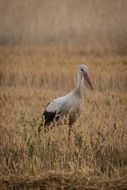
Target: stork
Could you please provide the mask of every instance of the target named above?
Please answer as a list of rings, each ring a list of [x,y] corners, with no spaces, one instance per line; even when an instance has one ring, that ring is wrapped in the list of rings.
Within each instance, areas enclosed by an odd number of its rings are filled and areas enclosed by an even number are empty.
[[[83,93],[84,83],[83,79],[86,80],[91,88],[92,90],[93,88],[87,73],[88,71],[88,67],[85,65],[80,65],[78,69],[77,84],[76,88],[71,92],[64,96],[56,98],[50,101],[46,106],[44,111],[42,115],[42,121],[45,128],[51,124],[55,125],[56,124],[61,124],[61,122],[63,122],[69,125],[69,129],[68,138],[70,138],[71,129],[76,120],[79,118],[81,112],[81,108],[83,101]]]

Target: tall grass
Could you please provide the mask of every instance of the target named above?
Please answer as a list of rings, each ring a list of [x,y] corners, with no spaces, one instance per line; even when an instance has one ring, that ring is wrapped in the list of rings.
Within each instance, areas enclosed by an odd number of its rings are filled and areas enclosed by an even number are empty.
[[[0,113],[0,162],[0,172],[2,183],[11,185],[15,184],[20,185],[20,183],[28,185],[30,179],[30,184],[39,183],[41,186],[45,184],[45,188],[52,188],[49,184],[53,179],[54,190],[57,184],[61,189],[66,187],[70,188],[75,184],[77,188],[88,184],[92,187],[100,187],[102,182],[104,184],[114,180],[118,181],[121,186],[126,184],[125,176],[127,171],[127,127],[126,129],[127,119],[126,115],[127,109],[127,61],[126,57],[95,58],[89,57],[68,55],[64,52],[60,54],[42,51],[32,53],[34,51],[20,52],[17,50],[2,52],[0,55]],[[70,145],[69,148],[67,141],[68,127],[64,125],[54,128],[46,133],[42,130],[39,134],[38,129],[41,119],[41,115],[47,102],[51,99],[65,94],[75,87],[77,72],[77,68],[79,64],[87,64],[89,67],[89,74],[94,87],[93,92],[86,87],[84,93],[85,99],[82,110],[81,116],[73,128]],[[34,178],[30,178],[31,175],[37,176]],[[57,177],[55,179],[51,177],[53,175]],[[49,176],[47,180],[46,176]],[[85,178],[87,182],[84,182]]]

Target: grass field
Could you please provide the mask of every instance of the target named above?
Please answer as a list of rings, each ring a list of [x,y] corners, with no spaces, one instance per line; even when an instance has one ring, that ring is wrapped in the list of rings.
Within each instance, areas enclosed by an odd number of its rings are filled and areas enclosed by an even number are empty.
[[[86,56],[79,51],[76,53],[66,51],[66,49],[53,49],[33,48],[29,49],[11,48],[0,48],[0,140],[0,182],[3,189],[16,187],[14,189],[66,189],[102,189],[106,190],[113,189],[127,189],[127,97],[127,57],[114,56],[106,57],[98,57]],[[42,130],[39,134],[38,129],[41,119],[41,115],[47,102],[51,99],[55,97],[64,95],[75,87],[77,72],[77,68],[79,64],[87,64],[89,67],[89,75],[95,90],[92,91],[86,87],[84,92],[85,100],[81,116],[73,128],[71,139],[70,146],[67,145],[67,140],[68,126],[60,126],[53,129],[46,133]]]

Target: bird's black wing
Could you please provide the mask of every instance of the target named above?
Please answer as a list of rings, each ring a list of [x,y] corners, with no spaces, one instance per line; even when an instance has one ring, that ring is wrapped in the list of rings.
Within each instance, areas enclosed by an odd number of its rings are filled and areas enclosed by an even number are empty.
[[[59,117],[59,112],[58,114],[54,103],[55,102],[49,102],[46,106],[46,107],[43,113],[42,117],[44,120],[44,125],[48,125],[55,120],[56,121],[57,121]]]
[[[52,122],[56,115],[56,111],[54,112],[49,112],[45,110],[42,117],[44,118],[44,124],[50,124],[48,123]]]

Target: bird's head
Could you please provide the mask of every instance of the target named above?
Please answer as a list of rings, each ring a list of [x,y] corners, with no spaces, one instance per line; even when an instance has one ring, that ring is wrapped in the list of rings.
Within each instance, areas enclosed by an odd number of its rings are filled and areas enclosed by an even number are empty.
[[[88,66],[86,65],[80,65],[79,67],[79,71],[80,75],[85,79],[83,80],[86,80],[91,88],[92,90],[93,88],[91,82],[88,75]]]

